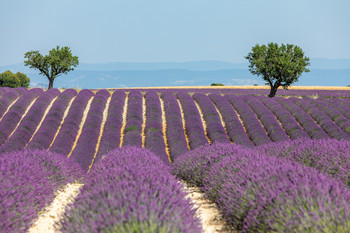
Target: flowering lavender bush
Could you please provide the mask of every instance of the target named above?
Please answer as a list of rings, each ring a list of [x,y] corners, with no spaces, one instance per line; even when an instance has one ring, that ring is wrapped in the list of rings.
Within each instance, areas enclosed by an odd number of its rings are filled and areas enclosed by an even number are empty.
[[[350,106],[347,104],[345,103],[347,102],[341,99],[333,98],[335,99],[324,99],[321,101],[325,102],[330,105],[334,107],[339,111],[346,117],[349,119],[350,119]]]
[[[317,100],[309,98],[303,98],[306,100],[310,102],[310,103],[318,108],[322,111],[329,117],[344,131],[350,135],[350,120],[343,115],[342,113],[332,106],[328,105],[325,101]]]
[[[73,89],[67,89],[61,93],[53,104],[51,108],[46,116],[39,129],[25,148],[32,149],[48,149],[54,137],[63,118],[64,113],[71,99],[77,95],[77,92]]]
[[[348,232],[350,228],[348,221],[349,217],[350,191],[341,183],[329,177],[319,173],[315,170],[289,160],[253,153],[242,156],[234,155],[225,158],[213,166],[204,181],[204,190],[208,196],[216,202],[229,223],[244,232]]]
[[[226,98],[241,116],[242,120],[250,139],[252,140],[255,145],[261,145],[266,144],[271,142],[271,140],[268,136],[261,124],[258,120],[255,114],[250,108],[243,100],[241,97],[231,95],[227,95]]]
[[[158,94],[152,91],[150,91],[145,94],[146,113],[145,134],[145,148],[150,150],[158,156],[159,156],[161,160],[165,162],[166,164],[170,165],[169,159],[165,149],[165,144],[164,140],[163,131],[162,114],[161,105]]]
[[[207,133],[212,142],[226,143],[230,143],[230,140],[229,140],[227,135],[225,129],[221,123],[221,120],[219,115],[215,107],[215,106],[208,96],[204,94],[199,93],[195,93],[192,97],[198,104],[200,107],[202,111],[203,115],[207,128]]]
[[[26,232],[35,220],[42,209],[51,202],[55,195],[55,191],[66,184],[82,178],[83,173],[76,164],[57,154],[46,151],[32,150],[19,151],[3,154],[0,158],[0,226],[1,232]]]
[[[161,96],[164,104],[164,108],[166,121],[166,135],[168,143],[171,159],[173,161],[180,155],[188,151],[189,150],[184,132],[184,127],[182,122],[182,118],[179,106],[177,101],[175,97],[172,93],[168,92],[164,92]]]
[[[255,97],[251,96],[242,96],[241,98],[247,103],[256,114],[261,121],[267,133],[271,139],[272,141],[277,142],[290,140],[283,128],[281,127],[274,114],[262,103]]]
[[[67,210],[64,218],[62,221],[62,232],[181,232],[200,232],[199,220],[194,217],[194,210],[192,205],[188,199],[185,199],[185,193],[181,191],[181,186],[175,178],[170,174],[169,167],[164,164],[159,158],[150,151],[135,147],[121,147],[123,148],[114,150],[104,156],[92,169],[85,180],[85,184],[75,202]]]
[[[208,141],[205,134],[200,114],[199,113],[198,109],[194,101],[190,95],[186,93],[182,92],[176,94],[177,97],[180,101],[183,109],[185,121],[185,129],[188,136],[189,142],[191,149],[194,149],[206,144],[208,144]]]
[[[126,95],[123,91],[119,90],[113,93],[110,103],[108,111],[108,115],[104,127],[103,134],[101,138],[100,144],[95,161],[96,163],[101,157],[101,156],[116,148],[118,148],[120,145],[121,130],[123,117],[123,109],[125,102]]]
[[[65,119],[55,140],[49,150],[53,152],[61,154],[66,157],[70,152],[72,148],[74,142],[79,129],[80,123],[85,109],[89,100],[95,94],[89,90],[81,90],[78,94],[74,100]]]
[[[212,165],[223,159],[223,158],[232,154],[242,155],[246,153],[252,153],[253,151],[247,147],[235,144],[221,143],[215,143],[210,146],[204,146],[190,151],[180,156],[173,162],[172,167],[174,173],[180,178],[187,181],[189,184],[201,187],[203,186],[203,178],[206,177]]]
[[[173,172],[178,176],[195,185],[200,185],[201,189],[206,193],[207,197],[216,202],[225,219],[230,225],[243,232],[346,232],[350,231],[349,218],[350,190],[337,180],[323,174],[312,168],[291,160],[274,156],[268,156],[250,149],[227,144],[215,144],[208,147],[203,147],[183,155],[174,163]]]
[[[1,90],[6,90],[6,92],[2,93],[6,95],[1,96],[0,101],[0,119],[6,111],[9,105],[18,98],[21,94],[21,93],[15,90],[13,90],[9,88],[1,88]]]
[[[103,89],[97,92],[93,99],[86,119],[80,136],[77,142],[76,146],[72,152],[70,158],[76,162],[81,165],[81,166],[84,171],[88,171],[93,161],[100,131],[103,115],[107,100],[110,95],[108,91]]]
[[[290,137],[292,139],[299,139],[303,138],[306,139],[310,139],[310,137],[300,126],[293,116],[280,104],[273,98],[264,97],[260,96],[261,97],[257,97],[257,99],[263,102],[267,108],[273,112],[276,117],[281,123],[286,132]]]
[[[142,147],[142,136],[141,136],[143,120],[143,107],[142,105],[143,97],[140,91],[131,91],[128,96],[128,107],[126,119],[126,123],[124,131],[124,137],[122,145],[123,146],[129,145],[130,146],[135,146]]]
[[[327,115],[316,107],[312,105],[312,104],[305,100],[296,98],[291,96],[290,100],[291,100],[300,107],[302,108],[309,113],[312,117],[324,130],[329,135],[333,138],[335,138],[339,140],[342,139],[346,140],[350,140],[350,136],[342,130],[341,130],[339,126],[334,123]]]
[[[222,96],[218,94],[210,94],[209,96],[220,112],[224,121],[227,133],[230,139],[235,143],[236,143],[250,147],[254,146],[254,145],[250,140],[241,123],[236,113],[233,109],[233,108],[227,100]]]
[[[314,121],[310,115],[292,101],[290,99],[278,97],[273,98],[276,99],[284,108],[290,112],[303,128],[309,135],[312,139],[323,139],[330,138],[330,136]]]
[[[344,183],[350,185],[350,141],[339,141],[335,139],[324,139],[322,140],[297,140],[281,143],[274,143],[267,145],[265,145],[254,148],[257,152],[276,157],[283,157],[303,164],[314,168],[320,172],[341,180]]]
[[[11,107],[8,112],[4,115],[0,123],[0,145],[1,145],[6,141],[21,119],[27,108],[35,98],[36,98],[41,94],[43,93],[43,89],[35,88],[30,90],[24,94],[19,98],[17,100]]]
[[[60,91],[57,89],[50,89],[39,96],[35,102],[21,121],[17,128],[4,144],[0,147],[0,152],[7,152],[16,150],[20,150],[24,149],[24,148],[31,138],[42,118],[48,105],[52,102],[52,100],[60,94]]]

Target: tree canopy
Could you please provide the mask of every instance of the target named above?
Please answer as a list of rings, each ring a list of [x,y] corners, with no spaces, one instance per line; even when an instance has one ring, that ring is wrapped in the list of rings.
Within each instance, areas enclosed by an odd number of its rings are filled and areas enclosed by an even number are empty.
[[[44,56],[39,53],[39,51],[32,51],[26,52],[24,56],[26,60],[24,62],[26,66],[30,66],[30,68],[34,68],[39,70],[40,74],[44,75],[48,78],[49,82],[48,90],[53,87],[53,83],[55,78],[63,74],[67,74],[68,72],[73,70],[79,63],[77,56],[73,56],[69,47],[62,47],[62,49],[58,46],[49,51],[49,54]]]
[[[253,47],[251,52],[245,57],[250,62],[249,68],[250,72],[255,75],[262,76],[263,80],[267,81],[266,85],[270,85],[271,89],[270,92],[269,97],[274,97],[276,93],[279,86],[282,86],[285,90],[292,84],[296,82],[303,72],[310,72],[310,70],[306,67],[310,65],[309,58],[303,55],[305,54],[300,47],[290,44],[284,45],[283,43],[280,47],[277,43],[270,43],[267,45],[257,45]]]
[[[19,72],[15,73],[15,74],[8,70],[0,74],[0,87],[13,87],[11,88],[20,87],[24,87],[28,88],[30,83],[30,79],[24,74]]]

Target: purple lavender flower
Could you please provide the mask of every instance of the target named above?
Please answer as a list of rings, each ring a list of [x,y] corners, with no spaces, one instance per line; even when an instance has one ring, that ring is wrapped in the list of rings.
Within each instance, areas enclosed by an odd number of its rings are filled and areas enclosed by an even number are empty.
[[[242,119],[243,123],[251,141],[256,145],[261,145],[266,144],[271,142],[271,140],[268,136],[258,119],[255,114],[250,108],[243,100],[241,97],[231,95],[227,95],[226,98],[236,110]]]
[[[236,143],[250,147],[254,146],[254,145],[250,140],[241,123],[239,120],[237,115],[233,108],[227,100],[222,96],[218,94],[210,94],[209,96],[220,112],[225,123],[226,130],[229,137],[234,143]]]
[[[202,111],[203,115],[207,128],[207,133],[212,142],[226,143],[230,143],[230,141],[226,133],[225,129],[221,123],[221,120],[219,115],[215,107],[215,106],[208,96],[205,95],[200,93],[196,93],[191,97],[197,102],[200,107]]]
[[[20,151],[2,154],[0,158],[0,207],[1,211],[0,218],[0,226],[1,232],[26,232],[37,217],[40,211],[51,202],[55,195],[55,191],[67,184],[79,179],[83,176],[83,171],[81,171],[78,165],[57,154],[46,151],[29,150]]]
[[[314,121],[310,115],[292,101],[290,99],[278,97],[273,98],[275,99],[287,110],[291,113],[303,128],[309,135],[312,139],[323,139],[330,138],[324,130]]]
[[[194,149],[206,144],[208,144],[208,141],[205,134],[200,114],[199,113],[198,109],[194,101],[190,95],[184,92],[180,92],[182,93],[177,93],[177,97],[180,101],[183,109],[185,121],[185,129],[188,136],[189,142],[191,149]]]
[[[4,144],[0,147],[0,152],[7,152],[16,150],[20,150],[24,149],[24,148],[31,138],[41,120],[46,109],[53,99],[61,93],[58,89],[50,89],[39,96],[35,102],[21,121],[17,128]]]
[[[35,88],[30,90],[24,94],[19,98],[17,100],[11,107],[8,112],[4,115],[0,123],[0,147],[6,141],[21,119],[26,110],[33,100],[43,93],[43,89]]]
[[[168,92],[163,92],[161,97],[164,102],[164,108],[167,128],[166,126],[166,135],[168,143],[171,159],[173,161],[180,155],[188,151],[189,150],[184,132],[184,127],[182,123],[182,118],[179,106],[177,101],[175,97],[172,93]]]
[[[125,232],[199,232],[201,231],[198,219],[194,217],[195,210],[189,200],[185,198],[185,193],[181,191],[181,186],[175,178],[170,174],[169,167],[164,164],[159,158],[150,151],[135,147],[122,147],[122,148],[114,150],[104,156],[92,169],[85,180],[85,184],[75,202],[67,210],[64,218],[62,221],[62,232],[112,232],[116,231]]]
[[[122,118],[123,109],[125,102],[126,95],[123,91],[119,90],[113,93],[110,103],[108,111],[108,115],[105,123],[103,132],[100,143],[99,149],[96,156],[95,161],[96,162],[105,154],[114,149],[119,148],[120,144],[121,131],[123,116]]]
[[[71,99],[77,95],[77,92],[73,89],[67,89],[61,93],[53,104],[37,132],[36,133],[28,144],[26,148],[31,149],[48,149],[54,137],[63,118],[64,113]]]
[[[143,120],[143,108],[142,103],[143,97],[140,91],[131,91],[128,96],[128,107],[126,119],[126,123],[124,131],[124,136],[122,146],[135,146],[142,147],[142,136],[141,136]]]
[[[158,156],[159,156],[161,160],[165,162],[166,164],[170,165],[169,159],[165,149],[165,145],[163,133],[162,114],[161,105],[159,97],[157,93],[152,91],[150,91],[145,94],[146,113],[145,136],[145,148],[150,150]]]
[[[100,129],[103,117],[103,113],[106,105],[107,100],[110,95],[108,91],[103,89],[97,92],[93,99],[86,119],[80,136],[77,142],[76,146],[72,152],[70,158],[80,165],[84,171],[88,171],[93,161],[97,143],[100,132]]]
[[[63,155],[63,156],[67,157],[71,150],[77,134],[79,129],[80,123],[85,109],[89,100],[95,94],[89,90],[81,90],[78,94],[72,103],[68,113],[66,117],[54,142],[49,150]]]

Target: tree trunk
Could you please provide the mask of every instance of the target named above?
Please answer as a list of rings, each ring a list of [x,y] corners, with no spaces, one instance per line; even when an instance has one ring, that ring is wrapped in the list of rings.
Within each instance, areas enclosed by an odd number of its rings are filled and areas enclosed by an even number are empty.
[[[274,84],[274,86],[271,86],[270,94],[267,96],[271,98],[274,97],[277,91],[278,87],[277,88]]]
[[[53,87],[53,79],[49,79],[49,84],[48,89],[54,88]]]

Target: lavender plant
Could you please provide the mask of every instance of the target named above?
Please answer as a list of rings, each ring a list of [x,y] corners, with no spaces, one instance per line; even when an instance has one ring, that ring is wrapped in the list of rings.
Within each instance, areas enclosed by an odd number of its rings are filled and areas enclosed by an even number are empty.
[[[306,100],[310,102],[310,103],[318,108],[334,121],[338,126],[350,136],[350,120],[343,115],[342,113],[332,106],[328,105],[325,101],[317,100],[309,98],[303,98]]]
[[[261,96],[259,97],[255,97],[259,100],[263,102],[268,109],[272,112],[282,125],[286,132],[290,137],[292,139],[310,139],[310,137],[300,126],[293,116],[282,106],[274,99]]]
[[[30,90],[24,94],[19,98],[17,100],[11,107],[8,112],[4,115],[0,123],[0,147],[6,141],[21,119],[27,108],[35,98],[36,98],[41,94],[43,93],[43,89],[35,88]]]
[[[48,149],[56,133],[63,118],[64,113],[71,99],[75,97],[78,93],[73,89],[67,89],[59,95],[46,116],[40,127],[36,133],[26,147],[26,148],[31,149]]]
[[[314,168],[320,172],[331,176],[340,180],[345,184],[350,185],[350,141],[339,141],[335,139],[324,139],[322,140],[295,140],[290,142],[276,143],[261,146],[254,148],[257,152],[266,154],[266,155],[286,158]]]
[[[46,151],[32,150],[24,150],[15,152],[5,153],[0,158],[0,226],[1,232],[26,232],[38,216],[39,212],[47,205],[51,202],[55,195],[55,191],[61,188],[66,184],[80,180],[83,176],[83,172],[80,170],[78,165],[68,160],[57,154]]]
[[[49,149],[50,151],[55,152],[61,154],[66,157],[70,152],[72,148],[74,142],[79,129],[80,123],[85,109],[89,100],[95,94],[91,91],[86,89],[81,91],[80,91],[72,103],[68,113],[52,145]]]
[[[327,104],[332,106],[336,108],[339,111],[346,117],[349,119],[350,119],[350,106],[348,106],[344,100],[336,98],[332,98],[334,99],[323,99],[322,101],[327,103]]]
[[[286,109],[291,113],[303,128],[309,135],[312,139],[323,139],[330,138],[330,136],[314,121],[310,115],[292,101],[290,99],[278,97],[274,98]]]
[[[339,140],[342,139],[346,140],[350,140],[350,135],[349,135],[342,130],[341,130],[339,126],[334,123],[327,115],[316,107],[312,105],[312,104],[305,100],[296,98],[291,96],[290,100],[291,100],[310,114],[317,123],[333,138],[335,138]]]
[[[183,110],[185,121],[185,129],[188,136],[189,142],[191,149],[194,149],[206,144],[208,144],[208,141],[205,134],[200,114],[199,113],[198,109],[194,101],[190,95],[186,93],[182,92],[181,92],[176,95],[179,100],[180,100]]]
[[[227,100],[222,96],[218,94],[210,94],[209,96],[220,112],[224,121],[227,133],[231,141],[232,141],[241,145],[246,145],[244,146],[251,147],[255,145],[250,141],[250,140],[241,123],[236,113],[233,109],[233,108]]]
[[[213,165],[221,160],[225,157],[229,156],[232,154],[243,155],[247,153],[253,153],[253,150],[241,145],[235,144],[219,143],[215,143],[208,146],[204,146],[190,151],[180,156],[174,161],[172,165],[173,173],[181,179],[185,180],[190,184],[195,186],[202,187],[203,185],[203,180],[207,175]]]
[[[100,132],[100,129],[103,117],[103,113],[106,105],[107,100],[110,95],[108,91],[103,89],[97,92],[92,101],[87,117],[83,126],[81,134],[77,142],[76,146],[72,152],[70,158],[80,165],[84,171],[88,171],[93,161]]]
[[[21,93],[15,90],[12,90],[9,88],[7,88],[11,90],[8,90],[5,88],[1,88],[1,90],[7,90],[3,95],[0,99],[0,119],[6,111],[9,105],[18,98],[21,94]]]
[[[346,232],[350,230],[349,217],[350,191],[342,182],[327,175],[322,174],[312,167],[308,167],[294,160],[265,155],[258,150],[256,151],[243,147],[239,148],[235,145],[227,144],[215,144],[210,146],[199,148],[181,156],[173,165],[174,174],[192,184],[199,185],[209,198],[216,203],[228,223],[236,229],[242,232]],[[281,142],[282,144],[292,142]]]
[[[212,142],[226,143],[230,143],[230,141],[226,133],[225,129],[221,123],[221,119],[215,107],[215,106],[208,96],[204,94],[199,93],[195,93],[192,97],[198,104],[200,107],[202,111],[203,115],[207,128],[207,133]]]
[[[256,145],[261,145],[266,144],[271,142],[271,140],[258,120],[255,114],[250,108],[243,100],[242,98],[237,96],[231,95],[227,95],[226,98],[230,103],[236,110],[241,117],[246,130],[252,142]]]
[[[46,109],[53,99],[59,95],[60,91],[57,89],[50,89],[39,96],[38,98],[29,110],[13,133],[1,147],[0,152],[7,152],[16,150],[20,150],[24,149],[24,148],[31,138],[42,118],[44,114]]]
[[[118,90],[113,93],[110,103],[108,111],[108,115],[105,123],[103,133],[101,139],[99,148],[96,156],[95,161],[96,162],[105,154],[114,149],[118,148],[120,144],[121,131],[123,115],[123,109],[125,102],[126,95],[124,91]]]
[[[169,165],[171,165],[166,151],[163,133],[162,112],[161,105],[158,94],[152,91],[150,91],[145,94],[146,112],[145,135],[145,148],[150,150],[158,156],[159,156],[162,161]]]
[[[271,140],[275,142],[286,141],[290,140],[283,128],[281,127],[274,114],[262,103],[255,97],[246,95],[241,97],[251,108],[256,114],[262,123],[267,133],[271,139]]]
[[[135,147],[126,147],[112,151],[104,156],[92,169],[85,180],[85,184],[75,202],[66,211],[60,231],[65,232],[165,232],[201,232],[198,219],[194,217],[195,210],[189,200],[185,198],[185,193],[181,191],[181,186],[175,178],[170,174],[169,167],[164,164],[159,158],[150,151]]]
[[[168,143],[171,159],[173,161],[180,155],[188,151],[189,150],[184,132],[184,127],[182,122],[182,118],[179,106],[177,101],[175,97],[172,93],[168,92],[164,92],[161,96],[164,103],[164,108],[166,120],[166,135]]]
[[[142,101],[143,97],[140,91],[132,91],[129,93],[128,100],[128,107],[126,119],[126,123],[124,131],[124,137],[123,141],[122,146],[135,146],[142,147],[142,135],[141,137],[143,118],[143,110]]]

